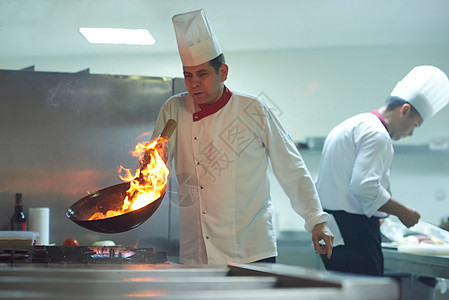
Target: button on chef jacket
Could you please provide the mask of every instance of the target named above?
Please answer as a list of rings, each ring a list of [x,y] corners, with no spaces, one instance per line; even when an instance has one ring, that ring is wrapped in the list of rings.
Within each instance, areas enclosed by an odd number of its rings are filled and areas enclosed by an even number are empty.
[[[227,87],[223,97],[211,105],[202,105],[198,107],[191,96],[187,93],[178,94],[168,99],[161,109],[153,136],[159,136],[168,119],[176,120],[178,125],[167,146],[169,150],[169,162],[173,156],[178,184],[178,193],[180,220],[180,262],[186,264],[222,264],[229,262],[246,263],[277,255],[276,240],[273,224],[273,212],[267,168],[270,160],[275,175],[291,201],[292,208],[304,218],[306,230],[311,231],[316,224],[328,221],[329,216],[323,212],[311,177],[301,157],[292,141],[270,109],[259,99],[251,96],[229,91]]]

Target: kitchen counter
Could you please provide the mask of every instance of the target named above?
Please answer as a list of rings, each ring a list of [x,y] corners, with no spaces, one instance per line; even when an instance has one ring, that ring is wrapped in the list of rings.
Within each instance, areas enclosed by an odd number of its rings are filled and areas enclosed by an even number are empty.
[[[226,265],[194,265],[190,266],[174,264],[135,264],[131,265],[113,264],[0,264],[0,299],[90,299],[127,299],[137,297],[151,297],[151,299],[263,299],[308,299],[312,300],[331,299],[399,299],[399,286],[394,280],[387,278],[348,275],[277,264],[238,264],[230,263]]]
[[[398,252],[396,249],[389,249],[383,248],[384,261],[385,269],[398,271],[425,276],[446,278],[449,279],[449,256],[434,256],[403,253]]]

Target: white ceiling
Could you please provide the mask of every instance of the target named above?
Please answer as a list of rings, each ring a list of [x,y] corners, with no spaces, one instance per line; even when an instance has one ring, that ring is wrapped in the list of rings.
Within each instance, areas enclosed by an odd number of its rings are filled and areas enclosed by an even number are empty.
[[[410,46],[414,47],[429,46],[444,47],[449,46],[449,0],[265,0],[217,0],[213,1],[189,0],[0,0],[0,60],[9,58],[42,56],[121,55],[164,53],[177,51],[171,18],[175,14],[195,9],[204,8],[214,31],[224,52],[261,50],[294,49],[321,47]],[[78,27],[107,27],[148,28],[156,39],[156,44],[152,46],[109,45],[89,44],[78,31]]]

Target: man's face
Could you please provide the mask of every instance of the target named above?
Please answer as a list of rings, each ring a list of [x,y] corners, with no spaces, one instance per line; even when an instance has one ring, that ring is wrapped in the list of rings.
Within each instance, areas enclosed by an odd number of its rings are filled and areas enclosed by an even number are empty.
[[[399,112],[399,119],[390,130],[390,135],[393,140],[399,140],[408,136],[412,136],[414,129],[420,126],[423,122],[423,120],[419,113],[413,112],[410,108],[409,104],[406,103]],[[408,107],[403,108],[406,104]]]
[[[222,96],[223,90],[223,83],[227,78],[228,67],[224,63],[220,68],[217,74],[212,66],[207,62],[197,66],[189,67],[183,67],[183,71],[187,90],[194,99],[197,104],[211,104],[218,100]]]

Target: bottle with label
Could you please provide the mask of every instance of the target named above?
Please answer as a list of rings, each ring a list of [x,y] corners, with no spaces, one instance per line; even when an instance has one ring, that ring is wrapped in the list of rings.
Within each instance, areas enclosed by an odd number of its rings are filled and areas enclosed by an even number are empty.
[[[22,194],[18,192],[15,196],[15,208],[14,213],[11,219],[11,230],[16,231],[25,231],[27,230],[27,226],[25,214],[24,215],[22,204]]]

